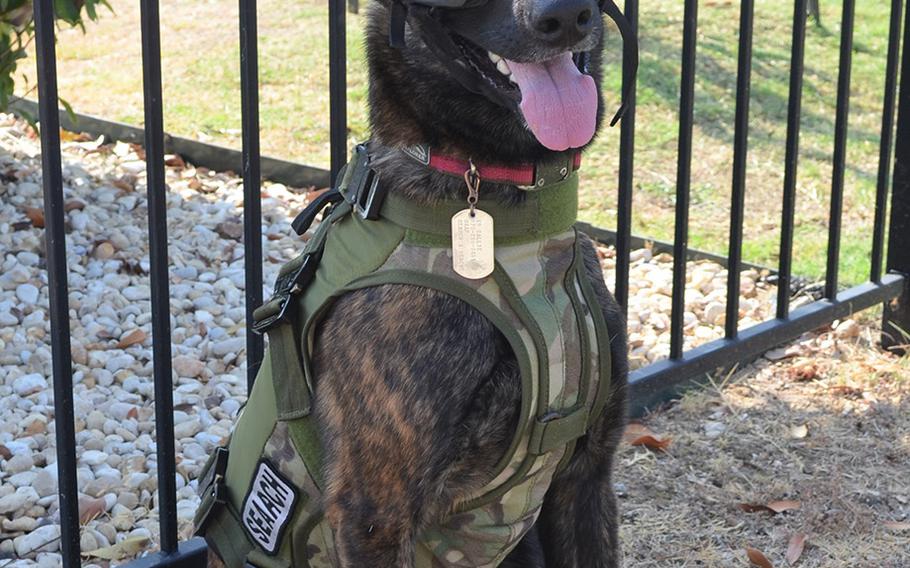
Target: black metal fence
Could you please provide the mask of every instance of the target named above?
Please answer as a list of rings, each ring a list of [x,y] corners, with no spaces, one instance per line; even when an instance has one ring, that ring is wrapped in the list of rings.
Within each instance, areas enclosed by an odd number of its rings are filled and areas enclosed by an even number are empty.
[[[903,15],[903,0],[892,0],[873,241],[869,282],[838,292],[838,264],[848,129],[854,0],[844,0],[836,118],[827,271],[823,299],[797,309],[790,310],[796,183],[799,154],[800,117],[808,0],[794,0],[793,31],[780,260],[776,318],[742,331],[738,329],[743,213],[746,176],[754,0],[741,0],[730,236],[726,261],[728,272],[725,338],[685,351],[683,347],[683,323],[686,271],[698,14],[698,0],[685,0],[678,152],[670,358],[635,371],[631,377],[634,412],[656,404],[699,376],[749,359],[801,333],[876,304],[885,304],[883,344],[890,347],[908,342],[903,334],[910,329],[910,96],[910,87],[898,92],[898,84],[910,86],[910,48],[900,56],[902,20],[904,45],[910,45],[910,17]],[[158,0],[141,0],[150,252],[159,511],[161,552],[134,562],[134,566],[204,566],[205,545],[198,539],[180,543],[177,537],[174,438],[164,166],[165,136],[163,132]],[[39,87],[42,161],[52,344],[63,565],[73,567],[80,564],[74,420],[57,85],[56,81],[53,0],[34,0]],[[262,273],[256,0],[239,0],[242,90],[244,213],[247,325],[249,331],[252,311],[262,302]],[[631,235],[635,129],[634,90],[629,111],[621,125],[615,295],[624,307],[628,304],[631,247],[636,238]],[[331,172],[338,172],[346,157],[345,42],[345,0],[329,0],[331,120]],[[251,383],[264,353],[261,337],[247,333],[248,378]],[[638,0],[625,0],[625,12],[637,27]],[[890,195],[890,224],[885,223]]]

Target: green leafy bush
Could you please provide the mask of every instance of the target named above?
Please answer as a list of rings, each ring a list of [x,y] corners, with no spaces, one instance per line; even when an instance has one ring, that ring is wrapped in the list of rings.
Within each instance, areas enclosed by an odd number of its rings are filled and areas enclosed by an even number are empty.
[[[28,45],[34,40],[34,28],[32,0],[0,0],[0,110],[6,110],[14,93],[15,85],[15,75],[20,61],[26,57]],[[111,9],[106,0],[54,0],[54,9],[58,22],[70,26],[77,26],[83,29],[84,17],[97,20],[97,7],[104,6]]]

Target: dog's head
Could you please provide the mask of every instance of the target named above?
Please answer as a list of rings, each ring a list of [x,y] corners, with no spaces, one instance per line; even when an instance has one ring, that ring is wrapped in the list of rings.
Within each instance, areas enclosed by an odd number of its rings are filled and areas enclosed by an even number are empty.
[[[605,29],[599,0],[430,0],[393,4],[381,0],[372,7],[367,41],[371,78],[371,113],[374,135],[387,144],[429,143],[476,155],[494,156],[504,160],[538,158],[549,152],[584,147],[592,140],[605,110],[600,90],[601,54]],[[407,27],[400,25],[406,12]]]

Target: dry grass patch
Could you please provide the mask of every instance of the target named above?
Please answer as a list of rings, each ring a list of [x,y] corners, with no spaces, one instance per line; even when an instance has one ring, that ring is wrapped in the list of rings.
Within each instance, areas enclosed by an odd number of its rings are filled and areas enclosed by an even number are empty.
[[[833,328],[807,334],[788,348],[768,354],[778,362],[764,358],[714,386],[693,392],[671,407],[646,418],[643,423],[654,432],[673,441],[664,453],[625,445],[617,462],[617,479],[621,492],[622,532],[626,564],[635,567],[748,566],[746,547],[759,549],[774,566],[789,566],[786,557],[792,538],[807,534],[803,551],[793,565],[802,567],[899,568],[910,566],[910,479],[906,475],[910,454],[910,361],[882,351],[877,345],[877,317],[866,316],[863,324],[850,319]],[[778,514],[763,508],[769,506],[783,510]]]

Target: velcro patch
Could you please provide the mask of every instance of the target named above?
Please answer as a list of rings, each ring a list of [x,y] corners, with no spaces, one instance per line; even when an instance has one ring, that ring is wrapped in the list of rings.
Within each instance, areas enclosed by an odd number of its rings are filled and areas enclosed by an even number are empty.
[[[267,460],[263,459],[259,463],[243,505],[242,516],[242,524],[255,542],[268,554],[273,555],[280,549],[281,537],[292,516],[298,498],[297,489],[282,476]]]

